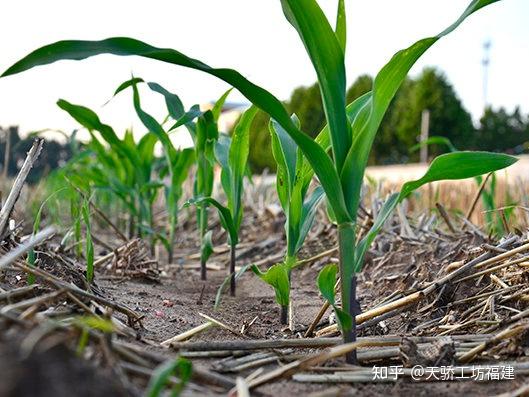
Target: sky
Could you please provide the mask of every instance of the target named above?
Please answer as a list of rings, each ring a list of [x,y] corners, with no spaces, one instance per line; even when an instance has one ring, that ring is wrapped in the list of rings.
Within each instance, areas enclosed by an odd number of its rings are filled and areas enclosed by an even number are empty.
[[[12,3],[4,0],[0,6],[2,21],[0,25],[0,71],[4,70],[17,60],[40,46],[64,39],[98,40],[114,36],[127,36],[140,39],[156,46],[174,48],[213,66],[235,68],[252,81],[264,87],[281,99],[287,99],[294,87],[312,84],[317,78],[296,32],[284,19],[279,0],[177,0],[123,1],[93,0],[89,2],[21,0]],[[200,72],[141,58],[103,55],[79,62],[63,61],[0,80],[0,126],[19,125],[22,132],[51,128],[69,131],[77,127],[77,123],[55,105],[59,98],[92,108],[104,122],[113,126],[119,132],[131,126],[137,131],[143,130],[133,111],[131,92],[125,92],[103,107],[117,86],[133,74],[146,80],[158,82],[181,97],[186,107],[216,100],[229,86]],[[518,104],[525,113],[529,113],[529,0],[503,0],[475,13],[456,31],[438,42],[412,69],[411,76],[416,75],[426,66],[436,66],[445,73],[474,119],[478,120],[484,106],[482,61],[484,41],[491,40],[488,92],[489,103],[495,107],[504,106],[511,110]],[[465,8],[470,0],[346,0],[348,24],[348,44],[346,59],[348,86],[362,73],[374,74],[399,50],[424,37],[437,34],[454,21]],[[145,109],[160,119],[166,115],[160,96],[144,91],[142,100]],[[319,3],[331,20],[335,19],[336,0],[320,0]],[[241,94],[235,93],[229,98],[237,103],[245,101]]]

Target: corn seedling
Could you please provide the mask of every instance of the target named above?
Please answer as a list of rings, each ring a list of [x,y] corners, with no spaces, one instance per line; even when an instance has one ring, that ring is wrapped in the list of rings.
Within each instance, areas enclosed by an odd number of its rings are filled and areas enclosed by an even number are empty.
[[[211,197],[214,185],[215,147],[219,138],[219,133],[217,125],[218,119],[225,102],[231,90],[231,89],[223,94],[216,102],[212,110],[206,112],[199,117],[195,126],[189,130],[193,138],[196,156],[197,171],[194,186],[194,195],[196,199],[200,198]],[[201,261],[201,279],[206,281],[207,275],[207,261],[212,253],[213,249],[211,239],[211,233],[208,232],[208,201],[203,201],[197,208],[197,221],[200,240],[201,252],[200,263]]]
[[[134,78],[121,84],[115,92],[114,96],[128,87],[133,87],[133,104],[138,116],[149,132],[136,143],[131,131],[127,131],[123,139],[119,139],[111,127],[102,123],[94,112],[87,108],[59,100],[59,105],[86,128],[91,133],[91,140],[87,145],[98,161],[93,161],[84,151],[70,162],[69,178],[74,178],[74,184],[86,187],[93,185],[101,189],[108,190],[122,201],[131,214],[131,221],[129,225],[129,233],[131,237],[136,229],[138,236],[149,235],[163,243],[168,252],[169,259],[172,260],[174,241],[178,215],[178,202],[182,195],[182,184],[186,179],[194,159],[194,153],[192,149],[176,150],[163,127],[150,115],[141,108],[139,93],[136,85],[144,80],[138,78]],[[194,106],[187,112],[183,112],[183,106],[176,106],[175,102],[182,103],[175,95],[167,93],[157,83],[147,83],[153,91],[164,93],[172,117],[177,121],[172,129],[192,120],[199,112],[198,107]],[[155,232],[153,223],[152,208],[158,192],[163,187],[169,222],[167,234]],[[154,150],[157,140],[163,145],[164,161],[158,171],[160,177],[168,176],[170,180],[168,184],[160,183],[153,179],[157,161]],[[96,130],[107,144],[108,148],[95,135]]]
[[[146,397],[158,397],[166,394],[163,393],[167,386],[171,386],[171,396],[174,397],[179,396],[192,376],[192,362],[180,357],[174,360],[170,360],[162,364],[156,368],[149,382],[146,393]],[[178,376],[179,380],[175,383],[173,379],[174,376]]]
[[[298,33],[317,74],[328,126],[324,132],[330,136],[331,155],[327,154],[328,149],[302,132],[291,119],[280,100],[264,89],[254,84],[233,69],[215,68],[173,49],[158,48],[138,40],[120,37],[97,41],[62,41],[37,49],[6,70],[2,76],[7,76],[63,59],[79,60],[100,54],[135,55],[183,66],[204,72],[219,78],[236,88],[249,100],[268,114],[288,133],[304,154],[322,185],[338,228],[341,293],[341,311],[351,320],[340,324],[345,343],[356,340],[355,313],[356,275],[362,268],[366,251],[396,205],[421,186],[430,182],[446,179],[460,179],[472,177],[507,167],[516,161],[512,156],[481,152],[461,152],[445,154],[435,159],[424,176],[418,180],[406,183],[399,194],[392,194],[383,206],[371,229],[355,247],[357,211],[359,207],[365,169],[375,136],[391,101],[413,65],[438,40],[455,30],[469,15],[499,0],[473,0],[456,21],[439,34],[419,41],[394,55],[375,77],[372,90],[354,101],[346,108],[346,74],[345,69],[346,29],[345,1],[339,0],[336,25],[332,27],[316,0],[281,0],[285,17]],[[346,356],[348,362],[356,362],[356,354],[354,350]]]
[[[73,324],[79,329],[81,333],[77,345],[76,352],[78,356],[82,356],[88,344],[90,337],[90,332],[94,331],[98,331],[107,334],[111,334],[116,331],[115,327],[111,320],[105,318],[93,316],[84,316],[80,317],[73,318]]]
[[[152,226],[152,204],[161,185],[151,179],[155,160],[154,147],[157,141],[156,136],[147,133],[137,144],[130,130],[126,131],[124,136],[121,140],[111,127],[101,122],[97,114],[88,108],[70,103],[64,100],[59,100],[58,105],[85,128],[89,131],[91,139],[86,145],[87,151],[82,151],[70,161],[64,169],[58,171],[70,180],[73,185],[84,191],[88,191],[92,188],[99,192],[106,192],[117,198],[130,213],[129,226],[129,238],[136,234],[141,237]]]
[[[222,226],[228,232],[230,249],[230,293],[234,297],[236,288],[235,270],[236,260],[236,248],[239,241],[239,232],[243,215],[242,198],[244,177],[246,172],[249,149],[249,129],[258,109],[252,106],[243,114],[234,129],[232,138],[222,133],[215,144],[214,151],[216,159],[221,166],[221,184],[227,199],[227,207],[211,197],[198,197],[188,202],[188,204],[194,204],[201,208],[208,204],[214,206],[218,211]]]
[[[90,284],[93,280],[94,276],[94,250],[91,233],[90,210],[89,205],[89,201],[85,198],[81,209],[82,217],[85,227],[85,249],[86,271],[87,280]]]
[[[37,211],[33,224],[32,236],[34,237],[39,231],[41,222],[42,216],[43,211],[47,203],[57,194],[66,188],[63,188],[57,191],[56,191],[50,195],[42,202]],[[27,262],[29,267],[34,267],[36,263],[36,254],[34,248],[31,248],[28,252]],[[27,283],[30,285],[35,283],[35,276],[29,272],[27,275]]]
[[[133,78],[130,82],[133,89],[133,102],[136,113],[143,124],[162,144],[166,166],[160,176],[168,175],[170,180],[169,184],[164,186],[165,198],[167,210],[169,217],[169,231],[167,240],[165,244],[169,255],[169,261],[172,262],[173,258],[173,249],[178,216],[178,203],[182,195],[182,185],[187,178],[191,166],[194,160],[194,153],[192,149],[187,149],[179,150],[175,148],[167,133],[161,124],[157,122],[155,118],[142,109],[137,85],[139,80]],[[177,124],[187,120],[189,115],[183,112],[183,105],[181,113],[179,108],[177,115],[175,111],[172,116],[176,117]],[[165,92],[162,87],[153,83],[149,83],[151,88],[154,87]],[[173,100],[181,103],[178,97],[173,94]],[[116,92],[123,88],[123,84]],[[168,95],[166,94],[166,101],[168,101]]]
[[[273,155],[277,163],[276,188],[280,203],[286,216],[285,230],[287,246],[283,262],[273,265],[265,272],[261,272],[257,266],[252,266],[252,270],[265,282],[274,287],[276,301],[281,307],[281,313],[280,320],[282,324],[287,324],[288,310],[290,300],[291,272],[297,263],[297,256],[312,225],[319,205],[325,194],[320,185],[309,195],[309,186],[313,176],[309,169],[304,169],[306,161],[302,153],[298,148],[293,140],[281,126],[272,120],[270,128]],[[293,115],[293,121],[299,129],[299,120]]]

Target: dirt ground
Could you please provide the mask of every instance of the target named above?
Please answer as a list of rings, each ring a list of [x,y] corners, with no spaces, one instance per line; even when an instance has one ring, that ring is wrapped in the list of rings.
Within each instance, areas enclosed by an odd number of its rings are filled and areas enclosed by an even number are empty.
[[[204,323],[204,319],[197,314],[199,312],[207,314],[237,329],[257,316],[257,320],[247,333],[249,337],[259,339],[263,338],[270,339],[296,336],[278,323],[279,310],[273,299],[273,291],[249,273],[243,276],[238,284],[237,297],[224,296],[220,309],[213,310],[217,286],[224,280],[225,274],[220,271],[210,272],[208,283],[201,281],[198,272],[183,271],[173,280],[163,280],[160,285],[129,281],[117,283],[105,282],[99,284],[114,297],[145,316],[143,320],[145,330],[141,332],[143,338],[159,343],[175,335]],[[334,386],[282,381],[263,386],[256,390],[262,395],[277,396],[309,395],[312,393],[328,391],[328,396],[399,396],[405,395],[416,396],[452,396],[456,395],[475,396],[494,395],[516,389],[526,382],[525,376],[512,381],[494,382],[476,382],[472,381],[419,383],[406,380],[385,384],[359,384]],[[310,269],[304,269],[294,273],[293,278],[294,289],[293,293],[295,318],[300,330],[304,330],[314,317],[323,303],[314,286],[315,273]],[[214,328],[194,337],[192,341],[232,340],[237,339],[236,335],[220,328]],[[360,282],[360,303],[365,306],[365,297],[371,295]],[[197,360],[198,363],[209,365],[217,360]],[[314,351],[306,349],[307,354]]]

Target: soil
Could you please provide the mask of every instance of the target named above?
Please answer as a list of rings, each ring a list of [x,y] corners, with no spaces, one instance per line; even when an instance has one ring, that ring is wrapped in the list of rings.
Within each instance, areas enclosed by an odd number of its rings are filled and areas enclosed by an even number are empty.
[[[99,284],[117,299],[144,315],[143,322],[145,329],[142,333],[142,337],[158,343],[205,322],[198,312],[207,314],[237,329],[258,315],[258,320],[252,325],[247,334],[250,338],[261,339],[270,339],[288,337],[297,337],[278,323],[279,309],[273,298],[273,291],[250,273],[243,275],[238,284],[237,297],[224,296],[221,306],[217,311],[213,310],[217,288],[225,278],[225,273],[218,271],[209,273],[207,283],[201,281],[198,272],[180,272],[174,280],[164,280],[158,285],[147,285],[137,282],[127,281],[116,284],[108,282]],[[328,396],[451,396],[490,396],[517,389],[527,381],[527,377],[520,377],[513,381],[493,382],[462,381],[458,382],[433,382],[423,383],[400,380],[395,383],[381,384],[323,385],[294,382],[290,380],[277,382],[262,386],[256,390],[264,396],[300,396],[318,392],[328,391]],[[313,320],[322,303],[314,286],[315,275],[312,269],[304,269],[293,273],[293,292],[295,319],[301,331]],[[194,337],[192,341],[232,340],[237,339],[236,335],[220,328],[213,328]],[[360,302],[369,294],[360,283]],[[193,361],[201,364],[212,365],[217,359]],[[173,303],[172,307],[164,306],[164,301]],[[308,355],[315,351],[307,348],[304,352]]]

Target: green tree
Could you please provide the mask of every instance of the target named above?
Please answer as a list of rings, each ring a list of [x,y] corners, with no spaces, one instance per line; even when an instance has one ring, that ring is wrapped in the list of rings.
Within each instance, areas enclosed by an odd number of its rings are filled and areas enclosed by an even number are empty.
[[[366,93],[372,89],[373,79],[370,75],[365,74],[359,76],[349,88],[346,93],[346,98],[347,104],[349,104],[362,95]]]
[[[301,122],[301,130],[303,131],[312,137],[314,137],[319,133],[326,123],[320,91],[319,85],[316,83],[308,87],[299,87],[294,90],[289,101],[286,105],[288,111],[292,114],[296,114]]]
[[[480,150],[498,151],[518,154],[529,148],[529,120],[521,114],[520,110],[517,106],[511,114],[506,109],[502,107],[497,110],[487,107],[483,115],[480,120],[480,125],[475,134],[475,141],[474,148]]]

